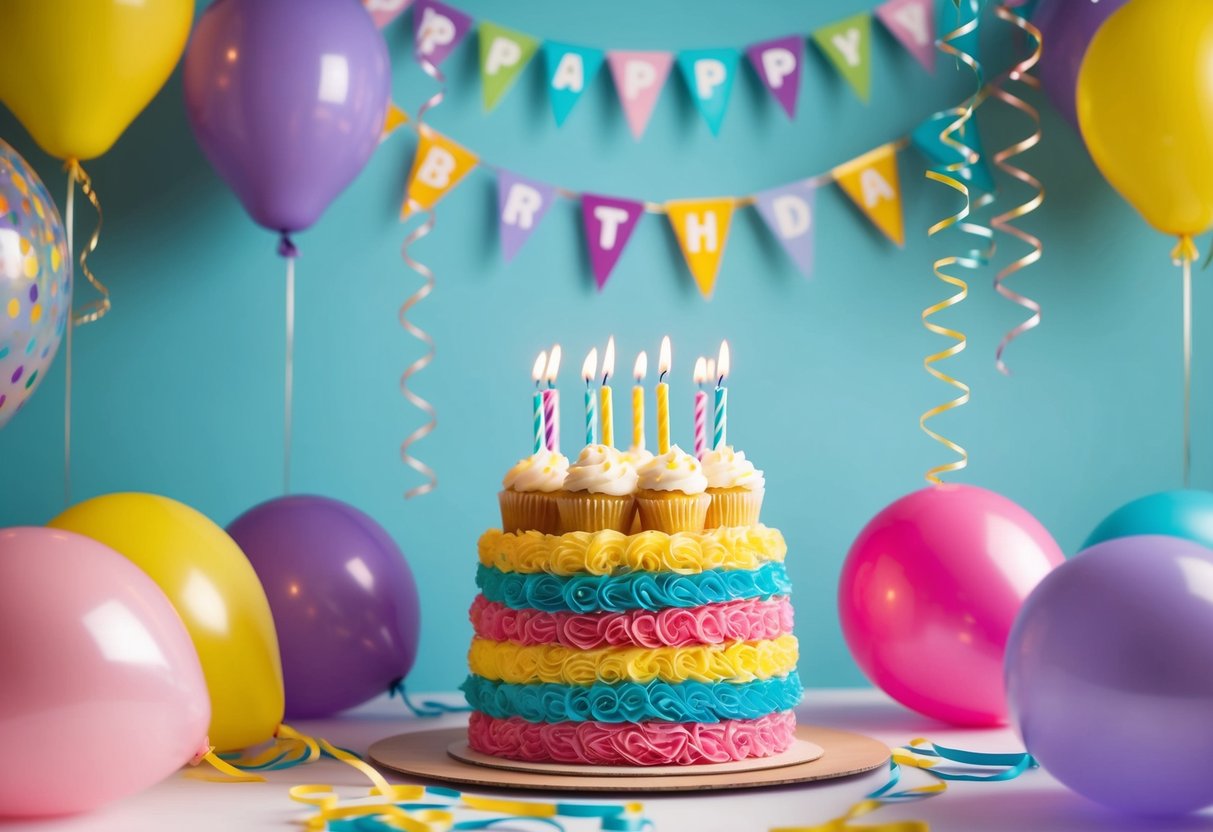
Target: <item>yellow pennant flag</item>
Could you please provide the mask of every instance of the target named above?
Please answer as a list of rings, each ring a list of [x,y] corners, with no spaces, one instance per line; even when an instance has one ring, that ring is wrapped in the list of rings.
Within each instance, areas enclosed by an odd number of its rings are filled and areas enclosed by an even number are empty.
[[[429,210],[471,171],[477,166],[478,158],[475,154],[446,137],[423,125],[420,130],[420,139],[409,177],[405,198],[401,210],[401,221],[417,210]]]
[[[899,246],[903,246],[905,238],[900,188],[897,166],[896,147],[892,144],[886,144],[835,168],[832,173],[839,186],[872,222],[891,240]]]
[[[380,142],[386,139],[398,128],[408,122],[408,115],[394,102],[390,101],[388,107],[385,117],[385,121],[380,136]]]
[[[688,266],[704,298],[710,298],[713,292],[735,205],[735,199],[730,197],[671,201],[664,206]]]

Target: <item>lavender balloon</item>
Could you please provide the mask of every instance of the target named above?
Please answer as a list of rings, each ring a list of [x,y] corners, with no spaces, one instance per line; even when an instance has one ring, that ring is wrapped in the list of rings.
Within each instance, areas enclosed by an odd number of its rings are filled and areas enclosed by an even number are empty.
[[[1169,536],[1146,535],[1120,538],[1093,546],[1050,573],[1028,598],[1012,630],[1007,651],[1006,673],[1012,714],[1027,748],[1052,775],[1078,793],[1113,808],[1140,814],[1182,814],[1213,804],[1213,780],[1207,772],[1213,740],[1213,551],[1194,542]]]
[[[1101,0],[1095,3],[1088,0],[1043,0],[1032,15],[1032,22],[1041,30],[1043,47],[1039,70],[1039,77],[1046,92],[1054,106],[1077,131],[1076,97],[1077,79],[1082,61],[1088,46],[1102,23],[1129,0]],[[1125,60],[1134,60],[1134,56],[1126,56]]]
[[[381,135],[390,91],[390,63],[385,41],[358,0],[218,0],[200,15],[184,58],[184,95],[191,128],[207,159],[233,190],[256,223],[283,234],[308,228],[366,164]]]
[[[350,708],[388,691],[394,682],[406,676],[415,660],[419,633],[419,601],[415,582],[402,553],[385,530],[364,513],[344,503],[319,496],[288,496],[261,503],[232,522],[227,530],[248,557],[265,589],[279,639],[288,718],[322,717]]]

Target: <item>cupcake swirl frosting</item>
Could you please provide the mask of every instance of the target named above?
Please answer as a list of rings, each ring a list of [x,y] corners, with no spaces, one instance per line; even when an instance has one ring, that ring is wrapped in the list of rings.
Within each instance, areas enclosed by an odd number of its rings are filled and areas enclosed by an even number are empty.
[[[564,487],[569,462],[564,455],[547,449],[543,449],[521,460],[508,471],[503,480],[503,485],[506,489],[518,492],[554,492]]]
[[[654,458],[654,454],[646,448],[632,447],[625,454],[637,470],[637,471]]]
[[[580,454],[576,462],[569,466],[563,488],[568,491],[623,496],[629,496],[635,491],[637,480],[636,469],[626,455],[609,446],[599,444],[586,446]]]
[[[736,451],[730,446],[725,445],[706,452],[702,458],[702,469],[710,488],[732,488],[741,487],[751,491],[762,489],[765,483],[763,472],[755,468],[754,464],[746,458],[744,451]]]
[[[675,445],[666,453],[654,457],[640,469],[638,479],[641,490],[664,491],[675,491],[690,495],[703,493],[708,486],[708,481],[698,460]]]

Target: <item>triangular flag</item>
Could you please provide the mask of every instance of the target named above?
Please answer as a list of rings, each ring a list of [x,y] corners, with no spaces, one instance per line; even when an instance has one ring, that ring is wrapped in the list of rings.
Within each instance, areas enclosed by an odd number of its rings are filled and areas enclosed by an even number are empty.
[[[802,74],[801,67],[803,48],[803,40],[798,34],[757,43],[747,47],[746,53],[755,71],[767,89],[782,107],[790,118],[794,118]]]
[[[397,129],[408,121],[408,115],[394,102],[389,101],[384,123],[380,136],[380,143],[387,138]]]
[[[637,140],[642,136],[666,80],[673,61],[672,53],[661,52],[608,51],[607,59],[619,98],[631,131]]]
[[[498,173],[498,197],[499,233],[503,258],[507,262],[511,261],[521,247],[542,220],[555,198],[555,189],[551,186],[524,178],[503,169]]]
[[[904,226],[895,146],[891,142],[833,169],[832,174],[838,184],[874,225],[899,246],[904,245]]]
[[[876,15],[886,28],[929,72],[934,73],[936,60],[935,37],[935,0],[888,0],[874,10]]]
[[[467,35],[473,24],[472,18],[456,9],[435,0],[417,0],[413,12],[414,54],[419,62],[431,64],[436,67],[443,62]]]
[[[961,129],[949,134],[950,139],[963,145],[978,155],[976,162],[951,171],[946,169],[966,160],[958,149],[941,140],[941,133],[958,118],[957,113],[949,112],[926,119],[911,134],[911,142],[928,160],[934,169],[950,174],[979,192],[992,193],[995,187],[992,171],[982,147],[975,119],[969,119]]]
[[[754,195],[755,206],[774,236],[779,240],[788,254],[805,277],[811,277],[813,262],[815,221],[814,214],[815,186],[808,180],[776,187]]]
[[[480,63],[484,109],[490,112],[513,84],[534,55],[539,45],[538,40],[524,33],[506,28],[488,21],[481,21],[479,29]]]
[[[363,0],[363,5],[371,16],[377,28],[381,29],[385,27],[402,14],[409,8],[414,0]]]
[[[813,39],[864,102],[869,100],[871,74],[870,51],[871,13],[864,12],[818,29],[812,33]]]
[[[604,59],[604,52],[598,49],[555,42],[547,41],[542,45],[553,113],[558,126],[563,125],[573,107],[599,70]]]
[[[599,290],[604,287],[644,210],[643,202],[596,195],[586,193],[581,197],[584,230],[586,235],[592,270]]]
[[[678,64],[691,96],[706,121],[713,135],[718,135],[732,90],[740,56],[738,50],[730,48],[686,50],[678,54]]]
[[[703,296],[709,299],[713,292],[720,263],[727,239],[732,214],[736,203],[735,198],[722,198],[668,201],[664,206],[689,268]]]
[[[422,126],[417,150],[409,176],[405,199],[401,211],[402,220],[419,210],[429,210],[478,164],[478,156],[427,126]]]

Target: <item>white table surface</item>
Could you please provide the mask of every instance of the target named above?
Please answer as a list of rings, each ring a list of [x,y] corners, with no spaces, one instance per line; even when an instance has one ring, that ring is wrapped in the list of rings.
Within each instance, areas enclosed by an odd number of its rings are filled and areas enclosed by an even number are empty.
[[[328,783],[352,798],[366,793],[366,780],[348,765],[324,759],[309,766],[267,774],[267,783],[212,783],[177,774],[145,792],[92,813],[64,819],[0,823],[0,832],[235,832],[257,829],[296,829],[307,808],[289,801],[286,787],[302,783]],[[859,823],[875,823],[902,818],[926,819],[935,832],[987,830],[991,832],[1049,832],[1053,830],[1213,830],[1213,812],[1172,821],[1118,816],[1069,792],[1039,768],[1013,781],[990,783],[952,783],[945,794],[911,804],[882,808]],[[662,832],[689,830],[696,832],[761,832],[775,826],[813,825],[834,818],[887,779],[886,769],[868,774],[824,783],[766,789],[646,797],[645,812]],[[962,730],[950,728],[909,712],[875,690],[809,690],[798,714],[799,721],[865,733],[895,747],[919,736],[966,750],[997,751],[1023,750],[1012,729]],[[404,732],[459,725],[466,716],[451,715],[436,719],[411,718],[400,701],[383,698],[332,720],[296,723],[297,729],[361,753],[380,738]],[[575,797],[570,793],[513,792],[522,799],[570,801]],[[598,827],[593,821],[567,820],[568,832],[588,832]],[[902,784],[917,785],[933,781],[921,772],[905,772]],[[610,795],[586,795],[593,802],[606,802]]]

